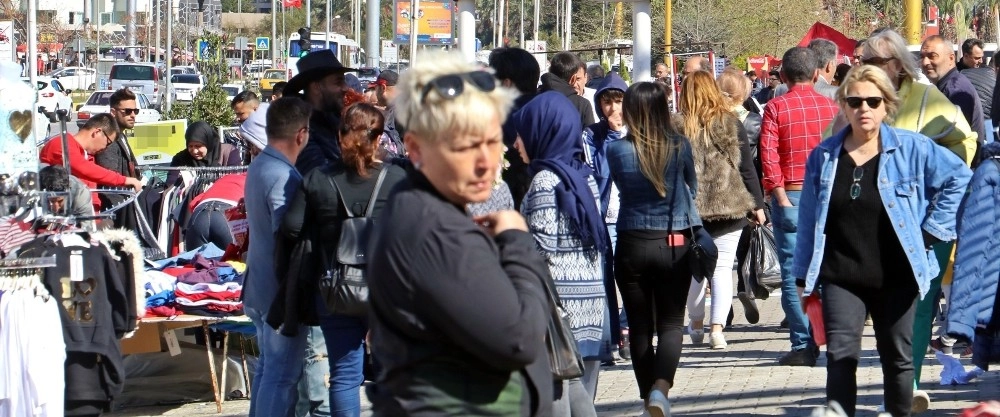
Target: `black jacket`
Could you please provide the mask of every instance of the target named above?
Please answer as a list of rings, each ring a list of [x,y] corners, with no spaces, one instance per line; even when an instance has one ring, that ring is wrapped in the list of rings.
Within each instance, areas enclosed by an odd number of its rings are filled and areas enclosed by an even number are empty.
[[[341,161],[341,153],[339,143],[339,133],[340,117],[335,113],[327,113],[314,111],[309,122],[309,140],[305,147],[296,160],[295,166],[300,174],[304,176],[314,169],[337,163]]]
[[[136,171],[137,162],[124,133],[121,133],[117,139],[110,144],[102,151],[95,155],[95,162],[100,166],[128,177],[140,178]]]
[[[547,265],[535,248],[533,237],[525,231],[505,231],[493,239],[469,218],[464,209],[445,200],[420,172],[411,172],[393,191],[371,243],[368,274],[372,312],[370,319],[373,353],[381,368],[377,383],[369,392],[376,416],[509,415],[550,416],[553,384],[545,341],[550,303],[543,288],[543,280],[551,280]],[[519,382],[524,387],[520,405],[508,403],[502,412],[487,407],[499,398],[511,399],[503,389]]]
[[[273,327],[290,336],[296,334],[297,324],[318,325],[318,318],[315,307],[316,295],[318,291],[317,278],[324,269],[324,259],[330,263],[334,258],[342,221],[346,218],[337,193],[329,181],[334,178],[355,216],[363,216],[380,171],[376,169],[370,171],[368,177],[361,177],[354,171],[347,171],[342,165],[313,170],[305,176],[299,190],[288,205],[280,230],[280,240],[284,241],[284,250],[290,252],[279,256],[275,265],[279,277],[283,277],[281,289],[268,313],[267,321]],[[406,172],[402,168],[394,165],[385,165],[384,169],[389,170],[381,186],[372,215],[376,219],[385,208],[392,188],[406,177]]]
[[[541,76],[541,86],[539,93],[545,92],[551,90],[564,94],[573,104],[576,109],[580,112],[582,125],[584,127],[589,126],[595,123],[593,108],[592,104],[585,98],[577,94],[576,89],[566,81],[550,73],[546,73]]]
[[[984,117],[987,119],[992,119],[992,111],[993,105],[994,89],[996,82],[996,72],[991,68],[985,67],[962,70],[961,73],[966,76],[975,88],[981,104]]]

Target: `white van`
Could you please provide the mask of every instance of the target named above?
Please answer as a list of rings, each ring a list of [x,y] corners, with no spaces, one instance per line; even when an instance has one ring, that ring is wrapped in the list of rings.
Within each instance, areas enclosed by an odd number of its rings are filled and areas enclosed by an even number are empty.
[[[160,78],[159,74],[160,70],[153,63],[117,62],[112,66],[109,78],[111,83],[110,90],[117,90],[123,88],[127,88],[136,93],[141,93],[146,95],[152,105],[158,108],[162,101],[163,94],[158,81]]]

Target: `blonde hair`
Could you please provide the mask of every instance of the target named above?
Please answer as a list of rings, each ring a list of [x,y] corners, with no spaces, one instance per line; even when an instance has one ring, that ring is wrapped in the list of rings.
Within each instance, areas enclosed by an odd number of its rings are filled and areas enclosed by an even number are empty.
[[[706,128],[719,120],[724,116],[731,113],[731,108],[725,99],[709,73],[703,71],[699,71],[690,74],[682,83],[678,108],[683,116],[683,133],[690,140],[708,140],[709,136],[706,132]]]
[[[899,98],[892,83],[889,79],[887,74],[879,67],[871,65],[861,65],[863,66],[853,68],[848,72],[843,81],[836,91],[835,97],[838,103],[842,105],[846,104],[847,90],[852,85],[861,82],[869,82],[876,86],[881,92],[886,112],[885,122],[891,124],[898,111],[899,105]]]
[[[749,96],[752,89],[752,83],[743,71],[728,65],[716,80],[716,84],[723,94],[728,107],[731,109],[737,106],[741,106]]]
[[[641,173],[653,186],[661,197],[666,197],[668,191],[665,176],[667,163],[673,160],[682,140],[670,121],[666,88],[657,82],[640,82],[631,85],[626,92],[623,101],[623,117],[625,125],[630,128],[626,139],[634,143]]]
[[[413,133],[427,140],[435,141],[442,137],[448,138],[456,134],[484,134],[489,127],[484,122],[484,118],[494,113],[501,124],[505,121],[515,98],[519,95],[516,90],[502,86],[498,80],[493,91],[485,92],[466,81],[462,93],[451,99],[443,99],[432,89],[421,103],[421,97],[425,86],[437,77],[450,74],[460,74],[483,69],[476,64],[465,61],[459,52],[429,51],[418,54],[416,64],[402,73],[396,87],[398,94],[394,100],[396,120],[403,125],[405,131]]]

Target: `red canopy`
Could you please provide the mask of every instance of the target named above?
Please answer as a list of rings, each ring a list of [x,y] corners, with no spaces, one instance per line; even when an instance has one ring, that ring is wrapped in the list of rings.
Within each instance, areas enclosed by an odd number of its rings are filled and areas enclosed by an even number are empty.
[[[797,46],[803,47],[808,46],[808,43],[814,39],[821,38],[829,40],[835,43],[838,47],[838,53],[842,56],[852,56],[856,45],[856,40],[850,38],[833,28],[817,21],[809,30],[798,44]]]

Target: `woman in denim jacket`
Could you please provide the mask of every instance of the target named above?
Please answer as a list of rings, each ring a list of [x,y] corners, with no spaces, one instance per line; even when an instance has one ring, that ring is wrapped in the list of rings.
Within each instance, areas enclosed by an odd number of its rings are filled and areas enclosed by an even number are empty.
[[[808,158],[799,213],[798,241],[792,271],[807,297],[820,287],[827,342],[827,400],[839,402],[849,416],[854,416],[856,401],[856,375],[866,311],[871,313],[884,377],[886,411],[894,416],[910,416],[913,397],[913,363],[912,352],[913,322],[918,297],[926,296],[930,281],[940,269],[930,244],[955,239],[956,212],[972,173],[958,156],[920,134],[888,126],[899,107],[899,98],[885,72],[874,66],[866,65],[852,70],[836,93],[837,101],[851,125],[818,145]]]
[[[623,103],[624,122],[629,128],[627,138],[608,144],[607,158],[614,183],[620,191],[620,211],[618,219],[618,238],[615,252],[615,275],[629,318],[630,330],[629,337],[634,368],[641,398],[645,399],[649,415],[659,417],[669,414],[668,392],[673,385],[682,345],[682,327],[687,295],[692,275],[688,262],[688,241],[693,226],[701,226],[701,220],[693,204],[696,182],[691,146],[688,141],[673,128],[668,117],[667,92],[664,87],[652,82],[635,83],[626,91]],[[655,353],[651,347],[654,329],[659,341]]]

